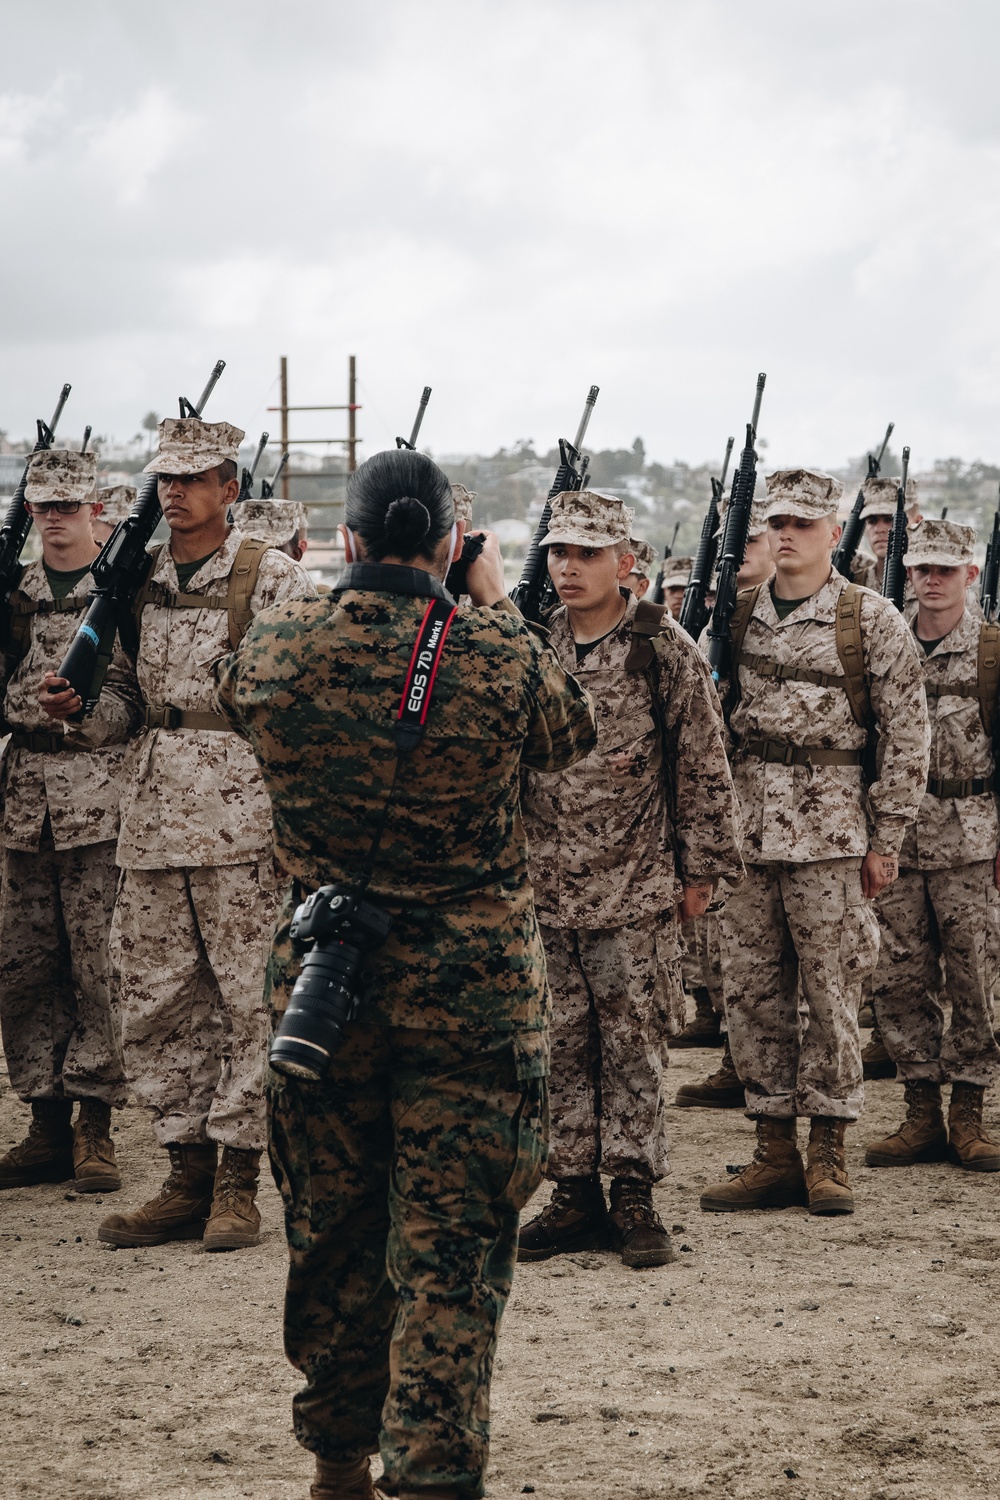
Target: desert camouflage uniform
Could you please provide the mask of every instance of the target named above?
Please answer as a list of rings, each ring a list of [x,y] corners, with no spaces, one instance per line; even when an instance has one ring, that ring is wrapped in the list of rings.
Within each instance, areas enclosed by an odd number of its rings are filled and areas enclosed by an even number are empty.
[[[900,879],[879,897],[876,905],[882,929],[882,946],[875,978],[875,1006],[885,1042],[902,1078],[992,1086],[996,1080],[1000,1056],[991,1025],[990,992],[996,970],[999,897],[992,878],[1000,834],[993,784],[994,761],[992,745],[984,729],[977,697],[947,692],[949,687],[975,690],[981,620],[967,609],[961,621],[923,660],[924,678],[937,690],[928,696],[932,732],[930,782],[977,780],[982,790],[958,797],[926,791],[916,824],[908,830],[900,853]],[[944,962],[943,997],[951,1004],[950,1022],[945,1029],[942,1005],[941,958]]]
[[[736,785],[740,798],[748,878],[730,894],[721,915],[723,976],[732,1051],[738,1074],[746,1083],[749,1115],[857,1118],[863,1097],[858,1020],[861,985],[877,961],[878,925],[872,905],[861,897],[860,866],[869,848],[882,855],[897,855],[908,823],[914,819],[926,779],[929,733],[920,667],[910,632],[893,606],[865,590],[862,596],[861,624],[872,709],[880,735],[878,779],[865,792],[861,765],[783,765],[744,752],[747,742],[762,741],[861,752],[867,736],[851,715],[846,693],[841,688],[765,676],[746,663],[739,668],[740,696],[730,715]],[[835,641],[836,607],[846,581],[834,570],[821,589],[779,622],[768,586],[760,589],[743,644],[743,654],[841,677]]]
[[[29,649],[8,681],[3,708],[5,728],[15,732],[3,760],[0,840],[4,852],[0,899],[0,1022],[11,1084],[23,1100],[54,1097],[91,1098],[120,1107],[126,1102],[115,987],[107,952],[117,873],[114,861],[122,780],[123,741],[133,721],[133,711],[120,697],[104,699],[82,729],[56,723],[43,713],[36,696],[45,672],[56,668],[77,628],[94,583],[88,573],[56,610],[32,614]],[[52,602],[53,597],[41,561],[28,563],[12,602]],[[128,688],[132,673],[126,658],[116,650],[109,672],[111,686]],[[35,748],[16,742],[21,735],[36,735]]]
[[[675,966],[680,954],[676,909],[683,886],[740,874],[736,805],[723,745],[721,715],[706,663],[694,645],[665,615],[666,633],[652,639],[658,660],[659,710],[668,745],[666,766],[646,675],[625,670],[638,601],[628,594],[623,622],[576,665],[575,644],[565,608],[550,619],[552,645],[596,700],[599,728],[599,747],[581,763],[555,777],[529,773],[524,790],[531,874],[548,959],[553,1001],[552,1151],[549,1175],[562,1179],[598,1171],[656,1181],[667,1171],[662,1095],[663,1039],[672,1001],[657,981],[670,945]]]
[[[161,1145],[212,1140],[245,1151],[264,1147],[263,1069],[267,1030],[262,985],[279,895],[273,860],[270,806],[254,757],[237,735],[220,729],[146,728],[130,745],[117,858],[124,873],[114,918],[112,945],[121,973],[123,1039],[128,1077],[141,1103],[154,1113],[154,1133]],[[143,709],[213,713],[214,664],[231,650],[226,608],[169,608],[153,599],[143,609],[137,675]],[[250,606],[255,611],[288,598],[315,594],[303,567],[274,549],[264,552]],[[195,574],[184,592],[224,597],[242,535],[234,528],[216,553]],[[152,577],[174,592],[179,584],[168,546],[160,551]]]
[[[388,1491],[449,1485],[462,1495],[480,1495],[487,1454],[490,1372],[516,1253],[518,1212],[541,1180],[547,1135],[548,1012],[544,957],[535,917],[517,793],[521,761],[548,771],[567,766],[594,746],[595,730],[589,699],[505,600],[502,608],[461,610],[450,626],[424,740],[402,764],[368,894],[392,914],[393,931],[368,962],[376,978],[372,1000],[347,1032],[322,1084],[271,1078],[270,1121],[272,1164],[285,1204],[290,1263],[285,1319],[286,1351],[309,1383],[295,1400],[295,1432],[304,1446],[330,1460],[347,1461],[381,1447]],[[273,1007],[284,1010],[298,967],[287,936],[294,900],[328,882],[357,880],[381,819],[396,760],[392,721],[427,601],[444,593],[430,574],[407,568],[353,564],[326,600],[267,611],[220,672],[219,707],[248,735],[273,804],[277,853],[295,883],[278,927],[269,975]]]

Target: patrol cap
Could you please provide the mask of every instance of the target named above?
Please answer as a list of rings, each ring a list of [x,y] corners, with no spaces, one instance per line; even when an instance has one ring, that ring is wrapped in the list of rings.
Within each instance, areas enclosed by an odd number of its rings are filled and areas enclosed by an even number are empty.
[[[227,422],[208,423],[196,418],[165,418],[158,424],[158,452],[142,472],[162,474],[196,474],[216,467],[227,460],[238,462],[240,445],[246,433]]]
[[[473,504],[477,497],[477,492],[470,492],[463,483],[452,483],[451,488],[455,511],[456,520],[465,521],[468,525],[472,520],[472,512]]]
[[[774,471],[766,480],[766,499],[761,503],[760,514],[761,524],[765,523],[773,516],[787,515],[810,519],[818,519],[836,514],[844,486],[838,479],[825,473],[802,468]]]
[[[548,530],[541,542],[542,547],[557,543],[597,548],[614,545],[628,541],[635,512],[616,496],[594,490],[563,492],[556,495],[552,502]]]
[[[98,499],[96,481],[98,458],[95,452],[82,453],[66,449],[52,448],[32,454],[28,461],[25,498],[28,502],[55,501],[74,501],[92,503]]]
[[[630,550],[635,554],[635,562],[632,571],[641,577],[650,578],[658,556],[656,549],[649,542],[634,536],[629,541]]]
[[[234,506],[232,511],[234,522],[241,533],[248,537],[282,546],[307,530],[307,514],[305,506],[300,502],[271,499],[248,499]]]
[[[663,588],[679,587],[686,586],[689,581],[694,562],[693,556],[673,556],[664,561],[662,584]]]
[[[876,476],[865,479],[862,488],[865,499],[865,504],[861,512],[862,520],[880,516],[891,516],[895,515],[900,477]],[[910,475],[907,481],[905,500],[908,508],[917,501],[917,481]]]
[[[946,567],[969,565],[974,561],[974,550],[977,534],[974,528],[942,519],[925,519],[910,531],[908,545],[904,560],[908,568],[923,565],[934,565]]]
[[[137,488],[127,485],[115,485],[98,490],[96,498],[102,503],[101,520],[111,525],[125,519],[137,497]]]

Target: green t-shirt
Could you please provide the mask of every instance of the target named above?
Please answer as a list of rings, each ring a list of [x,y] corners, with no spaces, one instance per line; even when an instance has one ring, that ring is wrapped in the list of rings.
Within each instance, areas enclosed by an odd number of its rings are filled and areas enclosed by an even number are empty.
[[[926,656],[929,656],[945,637],[944,636],[931,640],[926,640],[918,636],[916,637]]]
[[[776,597],[773,584],[769,585],[772,602],[779,620],[783,620],[800,605],[807,601],[810,596],[798,599],[788,599]]]
[[[52,597],[58,601],[69,596],[90,571],[90,564],[78,569],[70,571],[56,570],[43,562],[43,567]]]
[[[216,548],[204,557],[189,563],[175,563],[175,568],[177,575],[180,592],[185,592],[195,573],[220,549]]]

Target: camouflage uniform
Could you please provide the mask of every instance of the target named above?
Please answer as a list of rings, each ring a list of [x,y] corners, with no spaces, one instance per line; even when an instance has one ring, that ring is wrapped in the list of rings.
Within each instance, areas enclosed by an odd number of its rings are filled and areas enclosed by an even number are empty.
[[[847,582],[834,570],[820,590],[780,621],[768,587],[761,586],[746,630],[738,672],[740,695],[730,714],[734,772],[742,813],[748,879],[731,893],[721,915],[723,980],[733,1059],[746,1088],[748,1115],[787,1118],[800,1115],[849,1120],[856,1118],[863,1099],[858,1014],[862,984],[877,962],[878,926],[872,905],[862,898],[859,869],[866,851],[896,855],[919,803],[927,771],[929,733],[919,665],[910,633],[892,604],[864,591],[861,614],[864,661],[879,738],[879,778],[865,791],[860,761],[867,733],[854,719],[842,688],[772,676],[765,665],[776,662],[841,678],[835,639],[836,604]],[[827,516],[836,480],[806,471],[787,471],[768,480],[770,513]],[[752,751],[760,743],[853,752],[858,759],[850,764],[780,764]]]
[[[141,1103],[154,1113],[154,1132],[161,1145],[217,1141],[240,1150],[261,1150],[265,1136],[263,1065],[267,1032],[262,983],[279,894],[273,863],[270,805],[260,774],[248,748],[220,722],[219,729],[146,727],[130,745],[117,859],[124,872],[112,930],[112,947],[121,972],[122,1028],[128,1076]],[[228,610],[216,607],[174,609],[154,596],[143,609],[137,670],[139,691],[147,722],[169,706],[187,713],[213,714],[214,664],[230,650]],[[315,595],[302,565],[274,549],[264,552],[251,601],[252,612],[288,598]],[[233,528],[218,551],[195,573],[184,592],[223,598],[243,535]],[[176,568],[167,545],[160,552],[151,577],[168,591],[178,591]]]
[[[304,1446],[334,1462],[381,1449],[389,1492],[451,1485],[458,1494],[481,1495],[488,1441],[488,1392],[497,1333],[516,1254],[518,1212],[540,1181],[546,1149],[548,1045],[544,957],[534,913],[518,799],[520,763],[551,770],[570,764],[593,747],[595,732],[590,701],[505,600],[500,607],[459,611],[450,628],[424,740],[402,763],[368,894],[393,915],[393,931],[369,961],[376,980],[372,1000],[347,1031],[324,1083],[304,1085],[273,1076],[269,1099],[272,1164],[285,1204],[290,1259],[284,1331],[288,1355],[309,1381],[295,1402],[296,1434]],[[218,706],[251,740],[273,805],[276,849],[294,884],[276,933],[268,983],[274,1009],[284,1010],[298,967],[287,936],[294,901],[325,882],[357,880],[381,817],[397,757],[390,726],[428,599],[444,591],[422,570],[359,564],[348,567],[330,598],[267,611],[220,670]]]
[[[676,909],[684,884],[713,881],[741,870],[736,831],[737,810],[723,744],[721,717],[706,663],[689,638],[664,614],[664,633],[652,638],[658,692],[655,714],[650,681],[643,671],[626,671],[638,602],[627,593],[624,619],[579,662],[567,610],[558,608],[549,620],[552,647],[595,698],[600,745],[586,760],[556,776],[528,774],[524,791],[532,881],[546,949],[553,1000],[552,1147],[549,1174],[559,1180],[604,1172],[654,1182],[666,1172],[662,1090],[662,1042],[670,1023],[671,996],[664,993],[681,950]],[[592,511],[595,524],[607,524],[600,495],[566,496],[567,515]],[[553,504],[549,538],[562,538],[559,496]],[[588,534],[571,528],[567,541]]]
[[[124,740],[132,723],[132,710],[120,700],[103,701],[83,727],[64,726],[45,715],[36,699],[41,680],[63,657],[85,609],[93,582],[88,573],[65,599],[55,602],[41,560],[27,564],[9,607],[31,621],[25,652],[7,683],[3,708],[4,728],[14,732],[3,759],[0,828],[3,864],[0,900],[0,1023],[11,1084],[23,1100],[61,1097],[95,1099],[119,1107],[126,1102],[115,989],[108,954],[108,937],[116,884],[115,855]],[[92,497],[96,457],[54,450],[35,456],[29,469],[29,498],[81,499],[71,482],[68,489],[58,465],[82,473],[86,493]],[[132,680],[127,658],[115,651],[108,680],[119,688]]]
[[[993,1035],[989,994],[996,970],[999,896],[992,876],[1000,839],[996,797],[993,791],[994,755],[975,694],[981,621],[967,609],[961,621],[923,660],[932,733],[929,783],[915,825],[908,830],[900,853],[900,878],[878,898],[877,909],[882,929],[882,946],[875,978],[875,1005],[885,1044],[902,1078],[990,1086],[996,1081],[1000,1053]],[[924,551],[937,532],[970,530],[928,520],[920,529]],[[945,1028],[942,999],[950,1003],[950,1021]]]

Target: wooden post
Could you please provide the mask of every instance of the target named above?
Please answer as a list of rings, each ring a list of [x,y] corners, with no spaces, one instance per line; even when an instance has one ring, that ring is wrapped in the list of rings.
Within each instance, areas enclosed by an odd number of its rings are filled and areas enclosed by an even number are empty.
[[[348,424],[348,473],[353,473],[356,469],[356,447],[357,443],[356,430],[356,357],[352,354],[349,358]]]
[[[280,359],[280,397],[281,435],[282,453],[287,452],[289,439],[288,428],[288,396],[287,357],[283,355]],[[288,466],[287,461],[281,477],[281,498],[287,501],[290,497]]]

